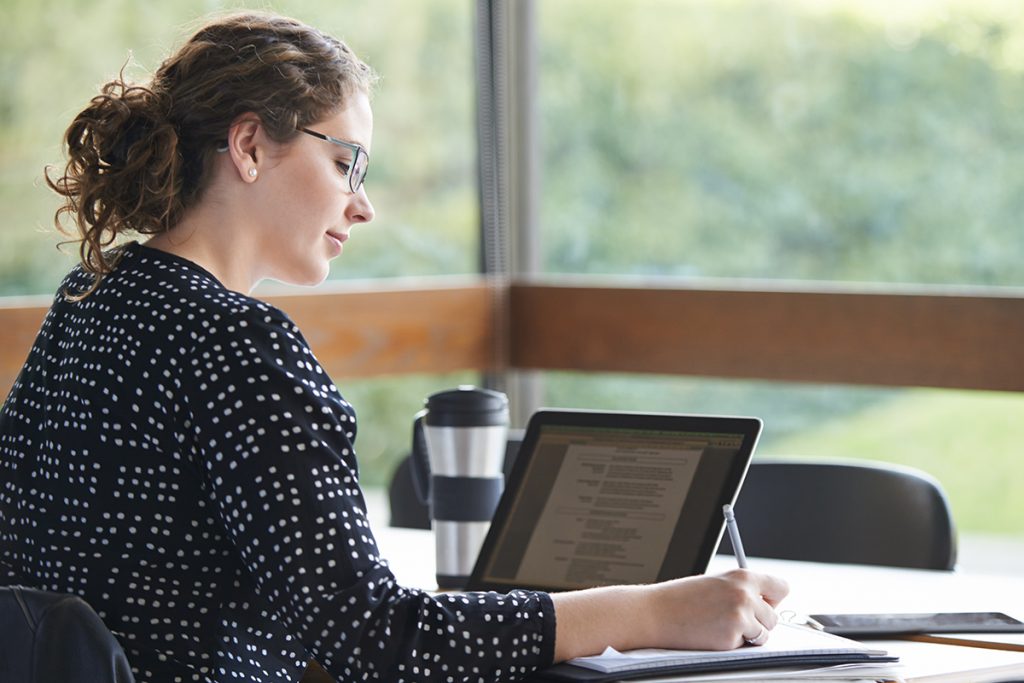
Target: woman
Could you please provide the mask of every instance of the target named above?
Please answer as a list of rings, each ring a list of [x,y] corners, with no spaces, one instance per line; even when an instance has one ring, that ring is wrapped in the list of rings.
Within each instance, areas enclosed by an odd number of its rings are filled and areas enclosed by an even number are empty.
[[[311,657],[339,680],[515,680],[555,661],[617,647],[730,648],[764,641],[777,620],[773,607],[788,591],[783,581],[744,571],[643,586],[605,588],[551,596],[536,592],[432,596],[397,585],[368,528],[353,449],[355,416],[286,314],[247,295],[262,278],[307,284],[321,282],[355,226],[374,216],[363,182],[371,153],[373,73],[344,44],[294,20],[260,13],[219,18],[202,28],[141,87],[114,80],[78,115],[67,131],[68,162],[63,174],[47,181],[66,201],[56,216],[70,215],[78,232],[82,262],[65,280],[0,415],[0,581],[81,595],[122,642],[139,681],[296,681]],[[112,248],[134,233],[147,241]]]

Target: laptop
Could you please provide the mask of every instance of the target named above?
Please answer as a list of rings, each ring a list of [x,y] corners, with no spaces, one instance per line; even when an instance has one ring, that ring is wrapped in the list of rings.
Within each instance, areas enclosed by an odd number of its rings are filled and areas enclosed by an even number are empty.
[[[758,418],[742,417],[565,410],[540,410],[531,417],[516,459],[466,589],[508,591],[519,587],[552,592],[606,585],[647,583],[704,573],[724,530],[723,505],[735,503],[763,424]]]

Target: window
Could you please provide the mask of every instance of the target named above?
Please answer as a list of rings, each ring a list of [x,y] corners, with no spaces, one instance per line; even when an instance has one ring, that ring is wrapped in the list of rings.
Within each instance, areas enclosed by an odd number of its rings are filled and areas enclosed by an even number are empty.
[[[1024,144],[1023,10],[1013,3],[944,1],[916,3],[780,0],[545,0],[537,3],[540,167],[538,228],[543,272],[677,277],[692,285],[716,277],[714,287],[758,288],[758,279],[873,283],[873,291],[906,283],[1017,288],[1024,284],[1024,232],[1016,228],[1022,207],[1018,183],[1024,158],[1014,152]],[[754,414],[767,419],[760,453],[877,458],[917,466],[939,477],[950,496],[959,525],[968,533],[1021,534],[1024,514],[1012,483],[1024,480],[1013,441],[1024,400],[1017,394],[915,389],[890,389],[548,372],[543,403],[550,405]]]
[[[479,249],[473,66],[473,4],[459,0],[323,2],[278,2],[273,10],[304,20],[346,40],[382,77],[375,98],[375,129],[372,166],[366,187],[378,213],[374,223],[357,228],[342,257],[333,264],[331,279],[446,275],[478,272]],[[127,61],[126,75],[144,82],[163,57],[182,42],[208,12],[252,7],[252,2],[207,2],[152,3],[129,0],[33,3],[13,0],[0,9],[0,161],[0,295],[51,294],[78,256],[73,246],[57,253],[52,218],[58,200],[41,179],[45,164],[61,165],[60,139],[72,118]],[[338,381],[360,413],[359,451],[364,484],[384,484],[395,459],[411,447],[411,420],[428,393],[475,380],[469,373]],[[12,370],[22,361],[11,356]]]
[[[454,0],[407,3],[388,0],[374,3],[283,2],[275,10],[308,21],[344,39],[383,76],[375,100],[375,136],[373,162],[367,188],[378,214],[374,223],[357,228],[343,258],[334,263],[332,278],[434,275],[478,272],[478,215],[473,88],[473,13],[471,4]],[[213,8],[207,3],[143,3],[132,0],[111,0],[88,11],[69,2],[43,4],[18,2],[6,7],[0,58],[0,197],[4,218],[0,231],[0,295],[51,293],[75,260],[75,248],[55,258],[56,235],[51,222],[58,200],[41,179],[45,164],[61,165],[59,142],[72,117],[127,60],[126,75],[143,82],[170,50],[179,45],[209,9],[243,8],[246,4],[232,1]]]
[[[870,1],[716,0],[558,0],[539,2],[543,263],[548,272],[637,274],[1024,286],[1024,231],[1013,229],[1024,206],[1018,184],[1024,159],[1014,151],[1024,146],[1024,78],[1024,33],[1019,6],[1001,2],[882,3]]]

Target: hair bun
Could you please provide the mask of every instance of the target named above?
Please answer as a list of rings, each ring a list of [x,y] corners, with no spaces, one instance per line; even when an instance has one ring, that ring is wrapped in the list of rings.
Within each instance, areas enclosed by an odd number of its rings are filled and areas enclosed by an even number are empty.
[[[149,89],[141,86],[129,86],[120,80],[109,82],[103,89],[101,95],[94,98],[93,123],[92,132],[97,137],[93,141],[101,163],[113,167],[131,166],[135,156],[149,156],[149,151],[156,147],[165,148],[168,142],[176,143],[176,131],[167,119],[167,113],[162,98]]]

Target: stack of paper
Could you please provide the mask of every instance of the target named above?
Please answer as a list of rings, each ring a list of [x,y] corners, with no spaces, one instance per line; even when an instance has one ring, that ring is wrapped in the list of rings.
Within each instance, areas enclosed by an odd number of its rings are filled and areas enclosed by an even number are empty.
[[[864,665],[863,670],[852,666],[843,669],[838,677],[847,680],[854,679],[899,678],[898,674],[890,675],[893,671],[892,663],[898,661],[884,650],[875,649],[858,642],[795,624],[779,623],[764,646],[750,646],[724,651],[665,650],[649,649],[620,652],[610,648],[600,655],[575,659],[542,672],[541,676],[550,680],[573,681],[610,681],[634,678],[712,672],[734,672],[730,675],[734,680],[739,672],[784,667],[788,669],[789,678],[807,678],[803,671],[822,671],[821,667],[831,667],[839,665]]]
[[[725,683],[735,681],[754,683],[806,683],[813,681],[832,683],[878,683],[878,681],[893,681],[903,683],[900,664],[855,664],[826,667],[788,667],[768,669],[759,669],[701,674],[685,674],[653,678],[644,678],[642,683]]]

